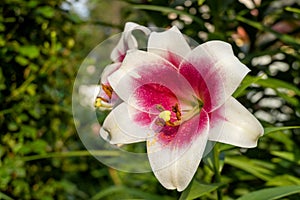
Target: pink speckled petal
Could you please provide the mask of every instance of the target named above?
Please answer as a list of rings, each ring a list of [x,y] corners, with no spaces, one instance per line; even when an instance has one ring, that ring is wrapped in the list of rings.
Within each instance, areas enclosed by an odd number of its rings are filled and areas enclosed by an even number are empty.
[[[173,26],[172,28],[166,31],[158,33],[154,32],[150,34],[148,44],[148,51],[156,54],[159,55],[167,60],[172,63],[175,67],[179,67],[179,65],[182,60],[191,50],[191,49],[185,39],[181,32],[180,32],[176,26]]]
[[[223,106],[213,112],[211,117],[209,135],[209,140],[216,141],[233,145],[246,148],[256,147],[258,138],[263,135],[264,130],[262,126],[256,118],[241,104],[237,100],[232,97],[230,97]]]
[[[194,99],[195,95],[192,88],[187,80],[179,74],[177,70],[170,62],[155,54],[138,50],[136,51],[132,51],[128,53],[122,64],[121,68],[111,75],[108,79],[115,92],[116,92],[121,99],[130,105],[145,112],[153,112],[158,104],[169,110],[177,101],[181,109],[186,110],[191,109],[192,105],[196,100]]]
[[[191,53],[186,56],[185,60],[181,63],[180,68],[180,72],[190,83],[195,90],[196,93],[203,99],[204,103],[204,108],[207,112],[211,112],[219,107],[229,98],[239,85],[242,80],[250,70],[238,60],[234,55],[230,44],[220,41],[211,41],[203,44],[197,47],[191,51]]]
[[[147,150],[150,164],[155,175],[161,184],[168,189],[176,189],[179,191],[183,191],[187,187],[195,173],[200,162],[207,142],[209,126],[208,114],[203,110],[199,116],[199,114],[182,124],[181,126],[176,128],[174,126],[173,130],[161,130],[164,131],[170,131],[164,133],[160,132],[155,137],[147,139]]]

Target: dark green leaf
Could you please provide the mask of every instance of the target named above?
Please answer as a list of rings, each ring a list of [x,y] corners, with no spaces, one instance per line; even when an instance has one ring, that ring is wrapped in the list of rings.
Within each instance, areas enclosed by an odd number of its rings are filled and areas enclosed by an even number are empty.
[[[144,192],[137,189],[132,188],[128,188],[124,186],[112,186],[101,191],[95,195],[90,199],[95,200],[102,199],[105,197],[110,196],[114,194],[119,194],[118,196],[122,195],[123,194],[129,194],[135,197],[136,198],[141,198],[147,200],[159,200],[170,199],[170,198],[165,196],[161,196]]]
[[[181,194],[180,199],[181,200],[190,200],[198,198],[216,190],[221,186],[224,184],[220,183],[206,184],[198,183],[200,182],[194,180],[191,184],[192,184],[191,187],[186,190]]]

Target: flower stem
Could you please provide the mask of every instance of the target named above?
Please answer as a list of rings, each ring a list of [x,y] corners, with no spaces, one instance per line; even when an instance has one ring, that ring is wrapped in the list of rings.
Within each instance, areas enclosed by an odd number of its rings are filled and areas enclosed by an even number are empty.
[[[216,183],[220,183],[221,181],[220,163],[219,160],[220,151],[219,148],[219,143],[216,143],[213,150],[213,159],[214,167],[215,181]],[[222,200],[222,193],[220,187],[217,191],[218,200]]]

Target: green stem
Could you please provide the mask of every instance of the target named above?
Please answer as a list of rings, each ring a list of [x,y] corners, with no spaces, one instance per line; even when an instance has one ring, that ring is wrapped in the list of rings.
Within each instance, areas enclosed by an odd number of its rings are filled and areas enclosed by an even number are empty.
[[[97,150],[94,150],[90,151],[79,151],[61,152],[57,152],[49,153],[41,155],[38,155],[26,156],[21,159],[26,162],[28,161],[32,161],[37,160],[50,158],[65,157],[74,157],[89,156],[93,155],[94,156],[118,156],[119,154],[119,152],[115,151]]]
[[[221,183],[221,176],[220,169],[219,154],[220,154],[219,147],[219,143],[216,143],[213,150],[213,158],[214,166],[215,182],[217,183]],[[218,200],[222,200],[222,194],[221,189],[218,189],[217,192]]]

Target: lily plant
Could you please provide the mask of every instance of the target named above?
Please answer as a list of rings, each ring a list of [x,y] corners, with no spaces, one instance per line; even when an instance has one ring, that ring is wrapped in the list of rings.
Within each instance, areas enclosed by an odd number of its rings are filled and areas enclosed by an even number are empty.
[[[246,148],[256,147],[258,139],[263,133],[263,128],[257,119],[240,103],[232,97],[233,93],[250,70],[234,55],[231,45],[222,41],[210,41],[197,46],[192,49],[184,36],[175,26],[163,32],[150,31],[148,28],[132,23],[126,25],[120,41],[112,53],[113,64],[107,66],[102,75],[101,82],[102,88],[95,103],[97,107],[111,109],[100,130],[100,135],[111,144],[127,144],[146,141],[148,158],[154,174],[161,184],[168,189],[176,189],[181,192],[188,186],[196,171],[202,158],[207,142],[212,141],[224,143]],[[135,38],[131,32],[136,29],[143,31],[148,37],[147,50],[139,50]]]

